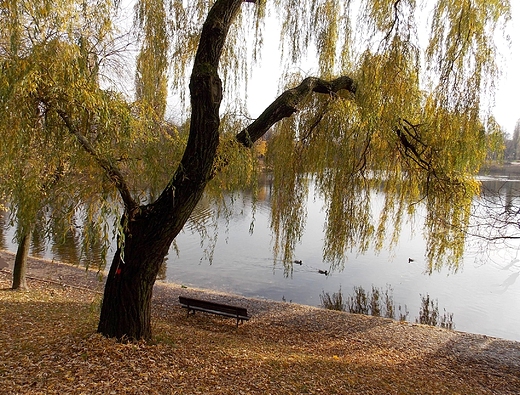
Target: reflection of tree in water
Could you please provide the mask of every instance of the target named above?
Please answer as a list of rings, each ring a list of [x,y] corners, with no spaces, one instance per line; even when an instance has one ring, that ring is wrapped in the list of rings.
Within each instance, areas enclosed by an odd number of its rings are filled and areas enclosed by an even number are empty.
[[[519,203],[518,199],[520,195],[519,182],[506,179],[496,179],[492,181],[486,181],[482,183],[482,195],[486,201],[488,198],[491,202],[500,203],[499,207],[503,209],[505,214],[514,215],[518,215]]]
[[[396,319],[400,321],[408,321],[409,312],[406,305],[402,308],[399,304],[397,311],[393,298],[393,290],[391,286],[387,285],[386,289],[382,289],[372,286],[372,291],[366,291],[362,286],[354,287],[354,291],[353,295],[344,296],[341,289],[336,293],[331,294],[324,292],[320,295],[321,305],[325,309],[343,311],[355,314],[359,314]],[[427,293],[426,296],[420,295],[421,299],[421,304],[419,315],[415,320],[416,323],[440,327],[453,330],[455,327],[453,320],[453,313],[449,313],[444,309],[443,315],[440,314],[437,300],[430,299],[430,297]]]
[[[68,229],[63,232],[64,233],[58,234],[53,233],[52,238],[52,246],[51,248],[53,255],[57,260],[70,263],[77,264],[80,262],[81,252],[81,244],[79,232],[74,231],[70,229]]]
[[[496,179],[482,181],[481,199],[480,201],[481,205],[497,212],[497,214],[508,215],[519,215],[520,205],[520,181],[512,180],[505,178],[494,178]]]
[[[480,197],[475,199],[473,204],[472,213],[471,224],[468,230],[469,235],[474,237],[469,241],[473,243],[475,248],[486,254],[482,254],[488,261],[491,254],[496,251],[507,250],[516,251],[518,248],[518,240],[520,240],[520,181],[512,180],[506,178],[496,179],[482,181],[482,188]]]
[[[65,219],[59,219],[53,218],[51,208],[43,215],[36,220],[32,233],[31,242],[31,255],[40,258],[44,258],[48,253],[56,260],[76,265],[93,268],[103,268],[108,247],[104,243],[104,239],[100,227],[93,223],[89,224],[86,220],[82,220],[77,216],[73,218],[70,222]],[[0,230],[4,231],[3,225]]]
[[[108,252],[104,244],[101,228],[95,229],[95,225],[82,220],[78,214],[72,220],[54,215],[56,208],[51,205],[45,207],[44,213],[36,220],[32,234],[30,255],[43,259],[48,254],[57,260],[69,263],[98,268],[105,263],[103,256]],[[201,236],[201,243],[204,247],[205,256],[211,261],[212,256],[218,240],[219,225],[228,224],[234,217],[246,214],[244,207],[252,207],[251,203],[254,198],[256,203],[261,202],[263,207],[263,201],[267,206],[270,198],[270,177],[267,173],[259,174],[258,189],[256,196],[250,189],[218,196],[205,196],[193,212],[186,226],[185,230]],[[5,249],[9,248],[9,243],[6,242],[6,229],[13,225],[8,223],[8,213],[1,211],[0,216],[0,248]],[[167,258],[165,259],[159,274],[159,279],[166,279]],[[85,243],[85,234],[88,234],[88,242]]]
[[[211,265],[220,232],[227,234],[231,222],[235,219],[252,213],[252,220],[250,226],[250,233],[254,232],[255,216],[256,210],[270,210],[269,202],[271,197],[272,182],[271,175],[267,173],[260,173],[258,176],[258,182],[255,187],[256,191],[249,188],[223,193],[220,191],[215,195],[209,191],[205,195],[198,203],[185,226],[184,230],[200,236],[200,244],[203,251],[203,257],[200,259],[207,259]],[[173,247],[176,251],[177,247],[174,241]]]
[[[44,229],[44,225],[41,221],[37,221],[34,227],[32,232],[31,245],[31,255],[42,259],[45,255],[47,245],[46,234]]]
[[[427,293],[426,296],[421,295],[421,307],[419,313],[419,317],[416,318],[416,323],[418,323],[433,326],[437,326],[451,330],[455,329],[455,325],[453,322],[453,313],[448,313],[444,308],[444,313],[441,317],[439,310],[437,300],[430,299],[430,297]]]

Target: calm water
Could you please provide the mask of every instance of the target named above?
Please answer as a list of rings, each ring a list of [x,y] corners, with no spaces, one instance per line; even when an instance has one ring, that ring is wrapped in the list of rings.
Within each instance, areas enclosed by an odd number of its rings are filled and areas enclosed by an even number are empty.
[[[302,261],[302,265],[295,265],[291,275],[285,275],[283,264],[272,257],[272,234],[269,227],[269,189],[266,185],[256,206],[254,218],[254,233],[249,233],[253,219],[250,196],[244,195],[235,199],[231,217],[221,218],[216,227],[210,226],[207,237],[201,239],[192,222],[176,239],[178,252],[172,247],[167,260],[166,281],[196,287],[225,291],[255,297],[318,306],[322,292],[331,294],[341,289],[344,295],[353,293],[353,288],[361,286],[368,291],[375,287],[386,289],[389,285],[393,290],[393,298],[396,306],[406,307],[409,312],[408,320],[413,321],[419,316],[422,295],[438,301],[439,311],[452,313],[456,330],[483,334],[520,341],[520,262],[519,243],[482,250],[477,241],[470,241],[461,267],[457,273],[444,269],[429,275],[425,271],[425,243],[421,236],[421,221],[417,220],[412,224],[403,225],[400,240],[392,251],[384,250],[378,254],[370,251],[363,255],[350,254],[342,271],[332,271],[327,277],[318,270],[329,270],[328,264],[322,261],[324,215],[321,200],[311,197],[308,202],[307,225],[305,233],[296,249],[294,258]],[[52,246],[39,254],[48,257],[72,262],[78,254],[78,243],[71,241],[70,248]],[[485,179],[485,185],[493,189],[510,190],[520,183],[494,177]],[[206,221],[213,209],[202,202],[194,216],[197,221]],[[7,249],[14,251],[15,247],[11,242],[12,230],[5,235]]]
[[[430,274],[425,273],[425,243],[421,236],[420,221],[402,227],[402,233],[398,245],[391,251],[384,250],[378,254],[371,252],[361,255],[352,254],[348,258],[342,271],[334,271],[326,277],[317,271],[330,269],[322,260],[324,214],[320,200],[309,199],[306,231],[295,252],[294,258],[302,261],[302,265],[294,265],[293,275],[285,276],[283,264],[274,260],[272,250],[272,235],[269,228],[269,197],[267,191],[265,200],[258,202],[254,220],[254,231],[251,235],[249,231],[252,220],[251,200],[246,196],[236,200],[233,218],[220,221],[215,248],[211,260],[208,254],[213,240],[202,243],[199,235],[194,231],[187,229],[177,237],[178,257],[172,250],[169,256],[166,276],[168,281],[189,286],[208,288],[236,293],[243,295],[318,306],[322,292],[333,293],[342,290],[343,294],[353,294],[353,287],[361,286],[366,290],[371,290],[372,286],[385,289],[392,286],[395,305],[405,306],[410,313],[408,319],[414,321],[419,315],[422,295],[428,294],[437,302],[442,316],[443,309],[452,314],[456,330],[478,333],[520,341],[520,280],[516,280],[520,273],[520,255],[516,245],[498,248],[489,248],[482,252],[480,243],[473,241],[467,249],[462,266],[456,273],[446,269]],[[488,180],[487,185],[495,189],[504,187],[506,180],[494,178]]]

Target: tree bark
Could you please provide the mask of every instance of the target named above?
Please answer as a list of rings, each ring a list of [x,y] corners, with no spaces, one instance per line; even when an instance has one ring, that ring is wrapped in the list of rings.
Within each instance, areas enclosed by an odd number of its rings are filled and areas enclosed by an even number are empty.
[[[98,328],[98,331],[106,336],[124,340],[136,340],[143,339],[147,340],[151,338],[151,301],[153,286],[159,270],[165,256],[173,239],[166,232],[160,215],[141,214],[128,223],[126,217],[122,218],[122,224],[125,228],[124,240],[118,240],[121,244],[114,256],[106,282],[103,301]]]
[[[28,288],[26,280],[27,264],[27,259],[30,247],[31,235],[33,233],[29,232],[23,236],[18,245],[17,251],[14,264],[13,273],[13,277],[12,290],[27,290]]]

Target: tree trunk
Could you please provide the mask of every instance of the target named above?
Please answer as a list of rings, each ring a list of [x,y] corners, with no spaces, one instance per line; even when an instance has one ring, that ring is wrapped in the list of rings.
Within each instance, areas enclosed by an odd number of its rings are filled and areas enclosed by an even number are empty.
[[[186,185],[176,195],[174,184],[187,181],[181,176],[175,177],[172,183],[153,204],[140,207],[132,213],[125,212],[121,220],[124,235],[120,239],[118,248],[112,262],[106,282],[98,328],[98,332],[108,337],[114,337],[120,340],[149,340],[151,336],[151,304],[153,287],[158,273],[174,239],[181,230],[201,197],[206,183],[199,183],[195,186]]]
[[[137,340],[142,339],[149,340],[151,336],[151,300],[153,287],[155,280],[154,273],[164,258],[151,251],[147,259],[139,262],[137,257],[131,255],[125,260],[121,259],[120,249],[118,249],[114,258],[107,278],[98,328],[98,332],[108,337],[114,337],[121,340]],[[143,250],[148,250],[146,245],[142,245],[138,240],[129,241],[135,248],[139,244]]]
[[[26,280],[27,264],[27,259],[30,247],[31,235],[33,233],[29,232],[23,236],[18,245],[17,251],[14,264],[13,273],[13,278],[12,289],[17,290],[27,290],[28,288]]]
[[[222,49],[230,26],[243,0],[217,0],[211,9],[203,27],[190,81],[190,92],[192,112],[188,142],[181,162],[171,181],[157,200],[150,205],[135,207],[123,188],[118,174],[111,174],[119,188],[126,206],[121,224],[123,231],[122,249],[118,249],[112,263],[106,283],[98,330],[103,335],[124,340],[151,339],[151,302],[153,286],[159,270],[173,240],[183,227],[200,198],[206,185],[213,175],[213,165],[219,141],[219,110],[222,97],[222,84],[217,72]]]

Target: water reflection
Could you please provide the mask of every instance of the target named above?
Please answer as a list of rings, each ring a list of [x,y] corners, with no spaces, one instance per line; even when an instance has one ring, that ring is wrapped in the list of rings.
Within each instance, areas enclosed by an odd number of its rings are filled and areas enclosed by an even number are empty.
[[[40,223],[40,226],[35,226],[32,232],[31,247],[30,253],[34,256],[40,258],[45,257],[47,246],[47,241],[45,236],[45,232],[43,228]],[[76,260],[70,261],[67,259],[63,262],[72,262],[76,263]],[[52,247],[51,248],[54,252],[54,243],[51,243]],[[61,260],[61,257],[55,257],[59,260]],[[67,246],[63,246],[63,248],[68,248]]]
[[[373,316],[394,319],[401,321],[409,321],[409,312],[406,305],[403,307],[399,304],[397,308],[394,302],[393,295],[393,288],[388,284],[385,289],[372,286],[371,291],[366,291],[362,286],[355,286],[352,294],[345,296],[340,287],[340,290],[331,294],[323,291],[320,297],[321,302],[320,306],[326,309]],[[419,314],[415,319],[416,323],[432,326],[436,326],[451,330],[455,330],[455,324],[453,320],[454,314],[446,311],[446,308],[441,316],[438,305],[438,300],[431,299],[429,294],[424,295],[420,295],[421,303]]]
[[[61,261],[72,262],[81,262],[81,242],[79,232],[68,229],[60,236],[56,235],[52,235],[52,253],[54,257]]]
[[[401,235],[394,249],[377,252],[370,250],[365,254],[349,253],[343,271],[330,271],[327,277],[318,273],[330,269],[322,259],[324,214],[322,202],[311,197],[307,203],[307,228],[295,250],[294,258],[303,264],[294,264],[289,277],[285,277],[283,263],[273,258],[269,211],[270,190],[266,185],[263,201],[254,203],[247,194],[235,198],[235,208],[232,218],[220,222],[220,233],[225,235],[225,240],[220,240],[209,261],[202,252],[209,245],[196,234],[187,230],[176,238],[180,256],[172,256],[167,274],[167,280],[189,286],[203,287],[238,293],[245,295],[320,306],[319,294],[361,286],[365,289],[380,288],[393,283],[396,306],[407,306],[396,312],[396,317],[421,308],[421,295],[434,295],[440,305],[456,317],[457,329],[520,340],[520,310],[516,301],[520,299],[520,283],[514,274],[520,271],[520,262],[517,258],[520,242],[509,239],[507,246],[495,244],[489,245],[480,239],[469,238],[460,271],[456,274],[444,268],[425,276],[425,243],[421,233],[422,222],[420,216],[413,221],[403,223]],[[486,199],[493,201],[495,209],[507,198],[511,207],[518,206],[519,182],[489,179],[483,180]],[[254,223],[254,233],[249,233],[250,223]],[[248,205],[256,208],[252,213]]]

